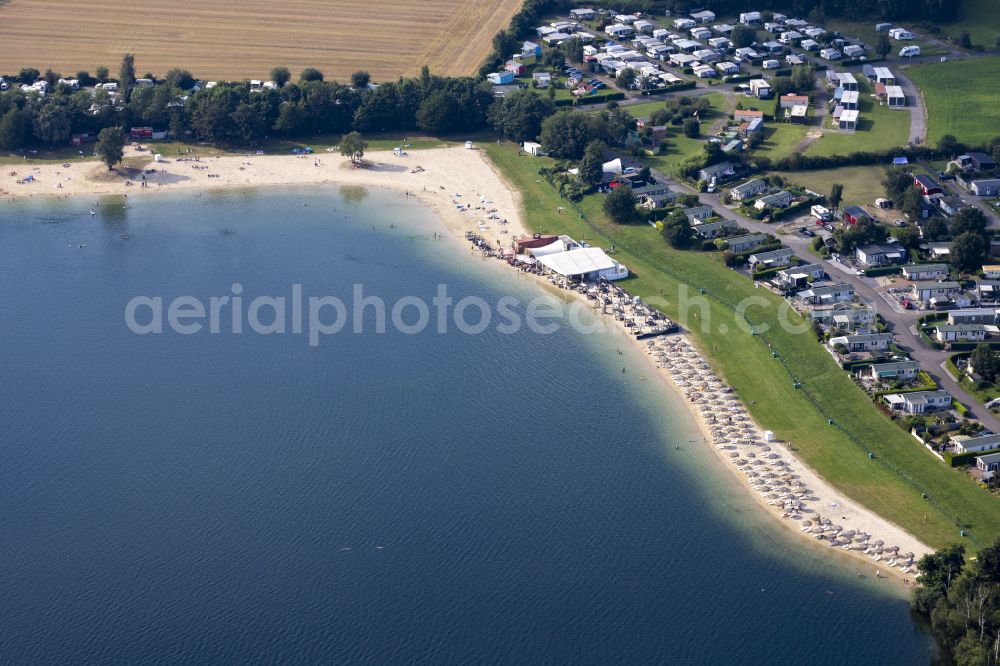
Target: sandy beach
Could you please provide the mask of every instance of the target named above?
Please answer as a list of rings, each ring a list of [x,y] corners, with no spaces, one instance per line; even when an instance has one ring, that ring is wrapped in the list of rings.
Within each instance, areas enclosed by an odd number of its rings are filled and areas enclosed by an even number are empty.
[[[303,156],[228,156],[197,159],[173,156],[154,163],[151,153],[129,150],[125,159],[131,169],[122,173],[109,173],[103,165],[93,161],[46,165],[5,165],[0,173],[0,195],[7,200],[31,197],[71,197],[108,195],[147,196],[153,192],[182,192],[294,185],[382,187],[400,191],[431,206],[457,238],[469,231],[508,247],[510,238],[525,234],[518,193],[501,176],[481,151],[462,147],[424,149],[400,157],[388,151],[365,154],[367,165],[358,169],[338,154],[326,153]],[[704,446],[715,452],[722,465],[730,469],[763,509],[813,545],[855,558],[863,575],[872,577],[878,569],[884,576],[912,580],[916,575],[915,567],[904,573],[905,564],[888,566],[895,545],[899,554],[914,554],[902,561],[918,559],[932,550],[898,526],[844,496],[796,458],[788,444],[766,438],[764,429],[753,421],[736,395],[728,391],[723,378],[716,376],[691,337],[679,334],[638,342],[649,361],[649,375],[657,375],[677,392],[699,423],[705,438]],[[783,479],[782,484],[759,483],[764,479]],[[880,553],[864,551],[879,542]],[[846,535],[851,535],[849,543],[839,543]],[[820,522],[830,521],[819,533]],[[769,471],[748,474],[762,467]],[[829,546],[831,536],[838,545]]]
[[[515,188],[504,185],[500,174],[479,150],[456,147],[421,150],[399,156],[390,151],[366,152],[364,168],[353,167],[348,159],[336,153],[321,153],[309,155],[254,155],[213,157],[165,156],[162,162],[154,162],[152,153],[128,147],[124,162],[129,166],[112,173],[94,160],[41,165],[5,165],[0,172],[0,195],[4,198],[121,195],[139,197],[156,192],[182,192],[276,186],[366,186],[388,188],[417,198],[434,209],[452,231],[461,233],[470,228],[487,237],[503,229],[511,236],[525,234],[520,212],[520,200]]]

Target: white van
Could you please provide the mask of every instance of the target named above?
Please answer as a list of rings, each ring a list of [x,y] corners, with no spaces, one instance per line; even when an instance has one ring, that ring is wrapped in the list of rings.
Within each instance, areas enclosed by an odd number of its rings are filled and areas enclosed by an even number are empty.
[[[911,57],[919,56],[921,52],[920,46],[907,46],[899,51],[899,57]]]

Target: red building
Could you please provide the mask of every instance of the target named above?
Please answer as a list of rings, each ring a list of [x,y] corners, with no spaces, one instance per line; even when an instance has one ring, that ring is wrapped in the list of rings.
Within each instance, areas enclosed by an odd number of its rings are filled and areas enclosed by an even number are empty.
[[[929,196],[933,194],[942,194],[943,190],[933,179],[928,176],[923,174],[920,174],[914,177],[914,185],[921,190],[924,196]]]

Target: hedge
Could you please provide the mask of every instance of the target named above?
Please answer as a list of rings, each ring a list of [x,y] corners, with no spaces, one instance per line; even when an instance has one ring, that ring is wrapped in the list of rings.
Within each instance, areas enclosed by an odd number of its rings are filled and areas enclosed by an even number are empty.
[[[842,68],[855,66],[854,67],[883,62],[886,58],[878,56],[873,57],[867,57],[864,59],[841,60],[838,66]]]
[[[766,157],[755,157],[755,161],[761,170],[795,171],[804,170],[822,170],[848,166],[855,166],[879,164],[889,165],[895,157],[904,156],[914,161],[931,161],[939,159],[947,159],[951,156],[923,146],[900,146],[877,152],[856,151],[847,155],[817,156],[794,153],[777,160],[772,160]],[[966,152],[979,151],[990,153],[989,146],[966,146]]]
[[[805,201],[799,202],[788,207],[780,210],[772,214],[771,219],[774,221],[782,219],[812,206],[816,200],[811,198]]]
[[[961,416],[965,417],[968,413],[968,409],[962,404],[953,398],[952,401],[952,406]]]
[[[982,342],[953,342],[949,344],[952,351],[961,352],[959,351],[969,352],[973,351],[979,344],[985,344]],[[1000,342],[985,342],[991,350],[1000,350]]]
[[[948,318],[948,312],[935,312],[918,318],[916,323],[918,327],[924,327],[934,322],[943,321]]]
[[[555,101],[555,106],[571,106],[575,104],[584,105],[599,103],[605,103],[611,101],[620,100],[625,98],[625,93],[620,91],[611,92],[600,93],[595,95],[590,95],[573,99],[560,99]]]
[[[674,85],[660,88],[652,89],[643,92],[644,95],[651,95],[676,91],[693,89],[697,87],[697,81],[684,81],[683,83],[679,83]]]
[[[944,349],[944,345],[930,338],[924,327],[918,326],[917,329],[920,338],[929,346],[934,349],[939,350]]]
[[[1000,449],[978,452],[971,452],[959,454],[955,454],[951,452],[944,452],[943,456],[946,462],[952,467],[957,467],[965,465],[970,465],[974,463],[976,457],[1000,452]]]
[[[758,271],[754,271],[751,276],[753,280],[763,280],[768,279],[776,275],[779,271],[784,269],[781,267],[773,267]]]
[[[902,268],[899,266],[884,266],[880,267],[869,268],[864,271],[864,275],[867,277],[875,277],[898,274],[902,272]]]
[[[722,78],[723,83],[739,83],[762,78],[764,77],[760,74],[743,74],[739,75],[726,76]]]

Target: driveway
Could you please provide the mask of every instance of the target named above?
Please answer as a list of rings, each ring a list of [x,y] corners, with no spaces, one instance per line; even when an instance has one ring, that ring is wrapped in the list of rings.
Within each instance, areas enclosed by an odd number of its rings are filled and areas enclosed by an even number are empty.
[[[925,145],[927,138],[927,118],[926,107],[922,94],[912,81],[901,72],[904,68],[896,69],[896,82],[903,90],[906,97],[910,102],[908,107],[911,117],[910,131],[908,140],[910,145]]]

